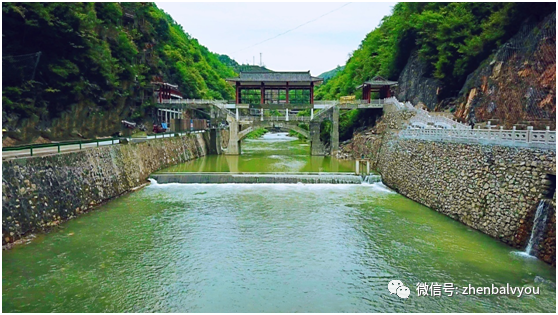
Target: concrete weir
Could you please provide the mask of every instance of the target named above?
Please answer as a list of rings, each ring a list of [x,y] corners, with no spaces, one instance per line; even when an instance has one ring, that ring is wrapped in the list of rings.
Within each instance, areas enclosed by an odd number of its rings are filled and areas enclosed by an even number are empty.
[[[263,183],[284,183],[323,184],[358,184],[378,182],[381,180],[379,175],[366,176],[366,181],[362,176],[346,173],[156,173],[149,176],[160,184],[171,183],[196,183],[201,184],[232,183],[254,184]]]

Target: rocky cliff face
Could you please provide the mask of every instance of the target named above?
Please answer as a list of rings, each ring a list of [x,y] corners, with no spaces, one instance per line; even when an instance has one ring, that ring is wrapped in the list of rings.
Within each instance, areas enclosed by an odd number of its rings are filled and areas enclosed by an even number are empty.
[[[554,12],[539,23],[526,21],[516,35],[498,49],[496,53],[482,64],[478,69],[468,76],[466,83],[460,92],[457,99],[455,116],[464,120],[474,119],[478,121],[484,121],[493,120],[497,123],[509,128],[513,125],[519,125],[520,128],[529,125],[535,126],[536,129],[543,129],[546,125],[555,130],[556,100],[556,17]]]
[[[432,111],[438,103],[438,93],[442,87],[442,82],[428,76],[427,64],[418,57],[418,54],[415,50],[411,55],[406,65],[400,75],[398,79],[399,84],[398,88],[397,97],[400,101],[409,101],[414,104],[423,103]]]
[[[440,111],[449,110],[453,112],[455,117],[466,122],[472,120],[476,122],[493,121],[493,125],[498,124],[508,128],[516,124],[520,130],[530,125],[543,130],[547,125],[552,129],[556,129],[556,17],[554,11],[540,22],[525,21],[517,34],[504,44],[491,56],[484,61],[474,72],[470,74],[461,90],[450,97],[441,96],[444,83],[429,76],[427,72],[427,65],[419,59],[416,52],[412,54],[398,80],[399,84],[398,99],[402,101],[410,101],[414,104],[423,103],[430,109]]]
[[[3,140],[3,146],[8,146],[23,143],[41,143],[36,139],[47,139],[55,141],[73,139],[93,139],[99,136],[109,136],[120,131],[125,135],[130,135],[132,130],[123,128],[121,123],[122,119],[130,117],[134,111],[139,110],[142,112],[143,120],[139,123],[145,126],[152,126],[154,119],[152,114],[154,110],[150,110],[140,109],[140,106],[134,106],[130,98],[124,98],[108,111],[90,101],[85,100],[81,102],[73,104],[67,111],[61,112],[59,118],[49,119],[40,119],[37,117],[21,120],[19,116],[14,114],[8,114],[3,117],[3,127],[9,130]]]

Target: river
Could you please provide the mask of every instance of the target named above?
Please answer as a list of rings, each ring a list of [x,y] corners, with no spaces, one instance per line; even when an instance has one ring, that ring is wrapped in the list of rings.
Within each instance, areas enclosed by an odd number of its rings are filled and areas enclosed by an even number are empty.
[[[380,183],[356,185],[307,184],[159,184],[155,182],[145,188],[109,202],[96,210],[63,224],[58,231],[38,236],[29,243],[3,252],[2,307],[4,312],[554,312],[556,308],[556,269],[538,260],[520,255],[510,247],[394,192]],[[243,155],[232,159],[222,156],[205,157],[163,171],[313,172],[341,172],[353,170],[351,162],[309,156],[309,145],[281,134],[268,134],[263,139],[243,141]],[[489,287],[493,286],[539,287],[540,295],[464,295],[462,286]],[[417,296],[417,283],[451,284],[458,289],[450,296],[443,288],[440,296]],[[410,289],[410,297],[404,299],[388,292],[388,282],[398,279]]]

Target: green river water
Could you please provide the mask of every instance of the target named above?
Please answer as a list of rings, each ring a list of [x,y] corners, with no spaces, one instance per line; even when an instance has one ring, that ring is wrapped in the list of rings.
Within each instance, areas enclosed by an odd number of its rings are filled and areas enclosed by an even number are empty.
[[[552,312],[556,310],[555,268],[539,261],[519,254],[510,247],[396,193],[380,183],[356,185],[308,184],[152,184],[148,187],[109,202],[98,209],[66,223],[57,231],[37,237],[28,244],[2,252],[2,311],[7,312],[389,312]],[[340,172],[352,170],[352,162],[310,157],[308,145],[271,133],[261,140],[243,141],[243,155],[232,159],[225,156],[207,157],[164,170],[169,171],[311,172],[324,171]],[[461,287],[468,286],[492,286],[539,287],[539,295],[464,295]],[[418,282],[450,284],[461,289],[451,295],[442,289],[441,296],[417,296]],[[399,280],[411,290],[409,298],[403,299],[387,291],[390,280]]]

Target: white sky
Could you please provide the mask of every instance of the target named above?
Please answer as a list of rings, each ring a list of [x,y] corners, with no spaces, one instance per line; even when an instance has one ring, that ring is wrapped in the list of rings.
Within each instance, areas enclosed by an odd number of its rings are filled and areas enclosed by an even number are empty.
[[[350,53],[356,49],[367,34],[378,26],[384,16],[390,14],[395,2],[354,2],[317,20],[276,38],[248,49],[248,47],[315,19],[346,4],[339,2],[227,2],[223,3],[211,2],[156,2],[157,6],[172,16],[175,21],[183,26],[184,30],[213,52],[227,55],[239,62],[253,64],[253,56],[257,65],[262,52],[263,64],[271,70],[280,71],[292,70],[305,71],[309,70],[316,76],[345,63]]]

